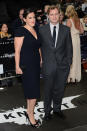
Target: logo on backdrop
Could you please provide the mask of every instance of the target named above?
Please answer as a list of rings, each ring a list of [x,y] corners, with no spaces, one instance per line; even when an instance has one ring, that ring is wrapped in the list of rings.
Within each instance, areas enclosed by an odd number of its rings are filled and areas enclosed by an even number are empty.
[[[18,107],[20,108],[12,109],[14,110],[5,111],[2,113],[0,113],[0,123],[12,123],[10,122],[16,123],[20,125],[25,124],[27,125],[28,124],[26,120],[25,115],[24,116],[26,109],[23,107]],[[61,104],[61,109],[63,110],[70,109],[78,107],[76,106],[72,103],[72,100],[82,95],[75,95],[77,96],[72,96],[63,98],[62,105]],[[38,101],[35,107],[34,116],[35,114],[35,119],[40,119],[41,122],[44,116],[44,112],[43,101],[40,101],[39,103]]]

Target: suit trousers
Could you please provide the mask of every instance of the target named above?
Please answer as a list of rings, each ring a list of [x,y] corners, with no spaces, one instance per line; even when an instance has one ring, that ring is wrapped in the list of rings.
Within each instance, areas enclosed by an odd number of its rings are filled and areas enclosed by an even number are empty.
[[[55,69],[51,71],[53,72],[50,72],[47,76],[47,73],[44,78],[44,108],[45,114],[49,114],[51,112],[52,108],[51,105],[53,101],[53,111],[56,112],[60,111],[61,109],[62,99],[64,95],[64,91],[65,87],[69,72],[70,68],[69,66],[65,67],[61,66],[59,66]]]

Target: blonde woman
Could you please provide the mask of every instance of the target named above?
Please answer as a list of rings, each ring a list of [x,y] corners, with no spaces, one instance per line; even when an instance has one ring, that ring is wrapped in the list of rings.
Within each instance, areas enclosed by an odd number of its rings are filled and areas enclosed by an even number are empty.
[[[80,38],[79,34],[84,32],[84,30],[82,24],[80,23],[80,19],[79,19],[76,11],[75,10],[74,6],[70,5],[68,5],[66,9],[66,13],[65,13],[68,18],[66,25],[69,27],[70,27],[72,40],[73,48],[73,55],[72,64],[70,70],[70,72],[68,78],[68,82],[80,82],[81,78],[81,58],[80,43]]]

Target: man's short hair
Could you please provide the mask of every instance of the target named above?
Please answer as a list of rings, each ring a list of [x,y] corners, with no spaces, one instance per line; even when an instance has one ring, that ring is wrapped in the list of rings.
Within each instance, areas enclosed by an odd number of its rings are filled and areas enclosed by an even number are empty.
[[[57,9],[60,14],[60,10],[58,6],[59,5],[52,5],[48,7],[47,13],[49,16],[50,10],[52,10]]]

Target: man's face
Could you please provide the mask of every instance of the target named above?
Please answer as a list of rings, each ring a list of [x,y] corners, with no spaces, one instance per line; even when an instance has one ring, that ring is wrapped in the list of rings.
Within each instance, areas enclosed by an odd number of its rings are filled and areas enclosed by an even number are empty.
[[[87,18],[85,18],[84,21],[85,24],[87,24]]]
[[[54,25],[55,25],[59,22],[59,18],[60,14],[57,8],[50,10],[48,17],[50,22]]]
[[[22,21],[23,17],[24,9],[22,9],[21,11],[20,9],[19,16]]]
[[[63,21],[64,15],[63,13],[60,13],[59,19],[61,20],[59,21]]]
[[[45,5],[44,10],[44,11],[46,14],[49,7],[49,5]]]

